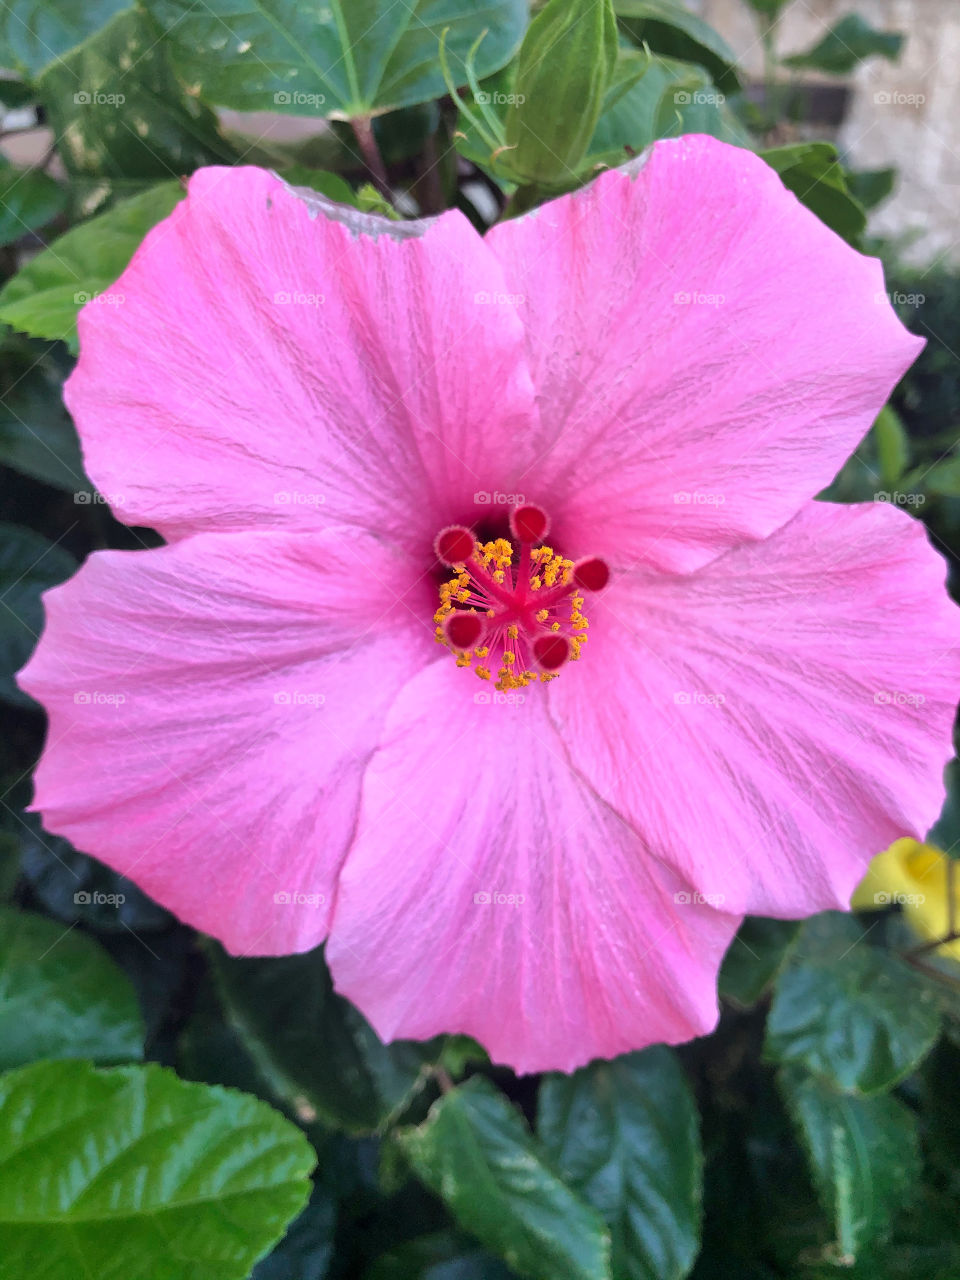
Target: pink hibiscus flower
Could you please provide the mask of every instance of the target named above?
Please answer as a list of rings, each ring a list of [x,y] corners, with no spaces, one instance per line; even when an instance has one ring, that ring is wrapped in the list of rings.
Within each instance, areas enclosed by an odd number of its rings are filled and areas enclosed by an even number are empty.
[[[458,212],[406,225],[344,209],[255,168],[207,169],[192,177],[188,199],[149,235],[118,284],[122,307],[87,306],[81,318],[82,356],[67,390],[91,476],[125,521],[157,527],[169,545],[143,552],[100,551],[47,599],[47,632],[21,679],[50,712],[49,741],[37,775],[37,805],[48,827],[134,879],[184,920],[243,955],[300,952],[325,940],[334,980],[385,1039],[464,1031],[519,1071],[565,1068],[657,1041],[681,1042],[715,1025],[717,968],[744,912],[792,918],[847,903],[872,854],[898,837],[922,833],[938,811],[958,681],[957,621],[922,527],[886,505],[841,508],[812,501],[861,438],[919,347],[885,301],[880,263],[853,252],[801,205],[758,157],[705,137],[657,143],[640,161],[481,237]]]

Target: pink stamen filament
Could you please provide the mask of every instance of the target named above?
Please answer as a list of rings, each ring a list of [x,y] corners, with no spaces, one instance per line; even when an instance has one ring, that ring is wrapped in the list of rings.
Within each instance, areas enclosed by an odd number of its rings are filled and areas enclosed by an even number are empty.
[[[523,543],[515,583],[511,590],[494,580],[478,557],[474,556],[467,562],[471,575],[493,599],[492,601],[473,593],[467,602],[488,610],[495,600],[505,606],[501,612],[488,619],[488,628],[505,627],[515,623],[530,633],[550,632],[550,627],[536,619],[535,614],[557,603],[578,589],[573,581],[535,592],[530,584],[530,572],[532,565],[531,546]]]

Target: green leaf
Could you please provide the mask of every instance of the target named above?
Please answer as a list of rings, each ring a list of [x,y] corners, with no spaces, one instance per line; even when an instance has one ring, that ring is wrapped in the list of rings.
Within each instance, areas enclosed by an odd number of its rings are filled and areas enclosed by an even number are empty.
[[[43,591],[63,581],[73,573],[77,564],[65,551],[31,530],[0,522],[0,698],[31,708],[35,703],[14,683],[13,674],[24,665],[32,652],[42,628],[43,612],[40,596]]]
[[[184,926],[169,925],[165,930],[140,935],[129,930],[102,933],[99,940],[132,983],[146,1022],[146,1057],[172,1063],[175,1050],[175,1030],[182,1016],[185,990],[193,990],[196,974],[196,937]]]
[[[807,51],[783,58],[784,65],[799,69],[809,69],[839,75],[846,75],[861,61],[874,56],[880,56],[894,62],[900,54],[904,38],[900,33],[875,30],[860,14],[849,14],[842,19],[816,44]]]
[[[43,1058],[92,1058],[103,1063],[141,1058],[143,1049],[144,1030],[134,991],[121,971],[91,938],[43,917],[0,906],[0,1071]]]
[[[67,196],[66,189],[42,171],[35,169],[21,170],[6,168],[0,171],[0,244],[8,244],[18,240],[26,234],[46,225],[66,208]]]
[[[430,1235],[417,1237],[398,1246],[378,1258],[364,1274],[363,1280],[514,1280],[516,1273],[510,1270],[499,1260],[479,1248],[464,1235],[454,1232],[437,1232]]]
[[[567,1183],[601,1214],[611,1231],[613,1271],[618,1280],[679,1280],[689,1274],[699,1248],[702,1166],[697,1112],[685,1075],[673,1051],[659,1046],[604,1062],[596,1062],[568,1076],[556,1074],[545,1076],[540,1090],[537,1129],[548,1155]]]
[[[609,1237],[600,1217],[554,1174],[543,1160],[519,1112],[488,1081],[478,1076],[442,1096],[433,1106],[424,1124],[402,1132],[398,1136],[417,1175],[442,1199],[455,1219],[484,1245],[522,1275],[538,1280],[603,1280],[613,1275],[609,1268]]]
[[[786,0],[747,0],[749,7],[757,14],[768,19],[775,19],[788,1]]]
[[[927,834],[927,842],[955,857],[960,855],[960,760],[953,758],[947,765],[944,772],[944,778],[946,794],[941,812],[933,826]],[[960,494],[960,473],[954,476],[958,483],[954,492]]]
[[[589,146],[585,163],[600,166],[607,164],[614,167],[641,153],[656,137],[658,106],[665,90],[680,79],[689,69],[688,65],[650,56],[649,53],[621,48],[608,90],[604,106]]]
[[[0,75],[0,102],[9,109],[13,110],[36,103],[37,93],[31,86],[20,81]],[[9,5],[6,10],[9,14]]]
[[[866,215],[863,208],[852,195],[847,187],[845,173],[839,162],[836,148],[831,143],[816,142],[792,144],[760,152],[761,157],[776,170],[785,186],[829,227],[855,246],[866,225]]]
[[[828,1085],[794,1068],[781,1072],[780,1085],[810,1161],[815,1185],[836,1233],[837,1263],[850,1267],[864,1248],[886,1238],[894,1215],[906,1192],[920,1175],[915,1117],[902,1103],[890,1096],[859,1098],[835,1092]]]
[[[121,191],[163,179],[176,178],[204,164],[231,162],[236,154],[220,133],[214,114],[194,96],[184,94],[170,67],[166,46],[155,23],[135,8],[120,14],[99,33],[46,70],[39,83],[57,140],[60,156],[71,175],[92,177],[100,198],[119,183]]]
[[[799,928],[797,922],[749,916],[743,923],[724,958],[719,977],[719,993],[723,998],[744,1009],[754,1006],[764,995],[785,961]]]
[[[129,5],[130,0],[85,0],[81,5],[74,0],[6,0],[0,7],[0,59],[4,66],[16,67],[27,79],[35,80],[45,68],[102,27],[111,18]]]
[[[617,61],[618,43],[616,19],[611,0],[548,0],[528,28],[517,58],[516,83],[517,102],[506,118],[505,143],[510,149],[511,168],[524,182],[560,187],[575,180],[603,106],[605,94]]]
[[[466,1073],[468,1065],[488,1063],[489,1057],[485,1049],[470,1037],[463,1035],[448,1035],[445,1040],[439,1064],[453,1077],[458,1078]]]
[[[950,457],[926,469],[926,473],[922,477],[925,486],[932,494],[948,497],[955,497],[960,495],[960,457]],[[949,843],[953,845],[952,837]]]
[[[704,132],[738,145],[752,145],[705,71],[693,65],[622,47],[606,93],[603,107],[580,170],[579,180],[586,180],[604,167],[615,167],[635,157],[658,138],[693,131]],[[515,183],[521,177],[513,171],[510,151],[494,156],[472,123],[462,111],[456,127],[464,136],[458,140],[458,151],[499,178]],[[483,89],[499,106],[492,107],[502,132],[510,105],[503,105],[516,92],[512,67],[483,83]]]
[[[399,220],[400,216],[397,212],[381,193],[376,190],[372,183],[365,183],[357,190],[355,199],[356,207],[363,212],[375,213],[393,220]]]
[[[298,1129],[260,1101],[230,1090],[182,1082],[172,1072],[153,1065],[100,1071],[79,1063],[39,1063],[0,1077],[0,1255],[8,1277],[34,1275],[41,1259],[44,1277],[58,1280],[242,1280],[306,1203],[314,1154]]]
[[[482,78],[507,63],[522,37],[527,15],[526,0],[449,0],[439,7],[434,0],[309,0],[295,5],[286,0],[208,0],[201,6],[190,0],[149,0],[148,9],[164,29],[174,63],[187,84],[197,85],[204,100],[243,110],[265,110],[352,120],[443,96],[445,85],[437,55],[441,36],[447,29],[446,48],[457,83],[466,83],[464,59],[485,31],[476,53],[475,73]]]
[[[734,92],[740,87],[735,54],[723,38],[707,23],[676,0],[613,0],[620,27],[640,47],[646,46],[654,53],[700,65],[708,71],[718,87],[726,92]]]
[[[235,1027],[227,1023],[209,975],[205,976],[195,991],[190,1015],[178,1039],[175,1064],[179,1075],[186,1079],[233,1088],[259,1096],[270,1102],[276,1102],[276,1095],[267,1085],[247,1049],[245,1041]]]
[[[8,830],[0,829],[0,902],[5,902],[10,900],[19,879],[19,843],[14,833]]]
[[[622,50],[606,104],[589,147],[587,161],[594,166],[606,164],[616,165],[641,152],[656,139],[691,132],[703,132],[737,145],[751,146],[749,138],[725,104],[725,95],[717,89],[706,72],[693,64],[631,50]]]
[[[108,933],[138,934],[168,927],[172,921],[170,914],[149,898],[131,881],[94,859],[78,851],[64,838],[51,835],[43,830],[38,815],[29,813],[23,816],[21,830],[22,870],[34,893],[45,910],[67,924],[79,923],[88,928]]]
[[[93,490],[84,470],[76,429],[62,401],[63,382],[74,364],[62,347],[31,341],[12,333],[0,350],[0,463],[47,484],[72,492]]]
[[[891,167],[882,169],[856,171],[846,170],[845,174],[847,187],[852,195],[864,209],[871,210],[881,204],[892,194],[897,178],[897,170]]]
[[[277,1096],[302,1114],[311,1109],[332,1124],[355,1134],[378,1131],[399,1114],[427,1080],[427,1069],[440,1056],[443,1040],[420,1044],[398,1041],[386,1047],[354,1007],[335,993],[321,950],[277,959],[236,959],[217,949],[213,953],[213,967],[228,1020],[240,1033],[256,1065]]]
[[[802,1064],[845,1091],[867,1094],[891,1088],[921,1062],[936,1040],[940,1024],[939,1010],[927,985],[892,952],[869,943],[856,917],[838,913],[825,913],[804,922],[795,947],[778,980],[767,1023],[764,1055],[768,1061]]]
[[[909,464],[910,454],[910,445],[909,438],[899,416],[893,408],[888,405],[882,409],[872,428],[875,436],[878,460],[881,470],[881,477],[885,485],[895,486],[903,475]]]
[[[109,292],[149,229],[168,215],[184,194],[179,182],[162,183],[71,229],[44,252],[28,262],[0,291],[0,321],[35,337],[64,340],[75,354],[77,348],[76,316],[82,304],[103,294],[103,299],[92,305],[123,305],[119,295]]]
[[[944,1036],[922,1066],[920,1075],[919,1124],[921,1129],[925,1157],[931,1166],[951,1179],[960,1167],[960,1110],[957,1106],[956,1082],[960,1075],[960,1045]],[[960,1235],[960,1223],[957,1223],[959,1239]]]
[[[882,501],[890,499],[889,492],[885,492],[879,450],[878,423],[886,411],[885,408],[854,452],[846,461],[831,484],[818,496],[828,501],[844,503]],[[924,466],[924,487],[928,486],[934,473]],[[909,478],[904,475],[902,488],[904,492],[911,488]]]
[[[304,165],[293,164],[284,169],[280,176],[293,187],[308,187],[340,205],[349,205],[368,214],[380,214],[387,218],[396,220],[401,216],[389,201],[368,181],[355,191],[348,182],[337,173],[327,173],[322,169],[309,169]]]
[[[357,206],[357,196],[347,181],[337,174],[321,170],[312,169],[302,165],[295,164],[284,168],[279,175],[290,185],[296,187],[305,187],[318,192],[330,199],[339,203]]]
[[[675,137],[691,133],[705,133],[742,146],[752,146],[748,136],[727,108],[725,95],[720,92],[701,68],[688,64],[680,64],[675,78],[665,87],[656,111],[654,128],[656,138]]]
[[[306,1280],[323,1280],[327,1276],[334,1253],[334,1234],[336,1226],[336,1203],[325,1189],[315,1185],[309,1204],[289,1227],[286,1234],[273,1251],[255,1267],[249,1280]]]

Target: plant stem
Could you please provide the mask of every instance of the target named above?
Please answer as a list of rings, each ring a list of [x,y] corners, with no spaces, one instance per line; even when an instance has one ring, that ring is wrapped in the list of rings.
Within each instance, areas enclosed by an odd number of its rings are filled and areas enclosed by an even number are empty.
[[[370,117],[355,117],[350,122],[370,177],[379,194],[392,203],[392,198],[385,165],[376,142]]]
[[[454,1090],[455,1086],[452,1078],[446,1068],[438,1064],[434,1067],[433,1072],[434,1077],[442,1093],[446,1094]]]
[[[429,215],[441,213],[446,207],[445,191],[440,168],[441,161],[437,146],[437,134],[433,133],[427,139],[422,149],[418,165],[418,175],[414,190],[422,213]]]

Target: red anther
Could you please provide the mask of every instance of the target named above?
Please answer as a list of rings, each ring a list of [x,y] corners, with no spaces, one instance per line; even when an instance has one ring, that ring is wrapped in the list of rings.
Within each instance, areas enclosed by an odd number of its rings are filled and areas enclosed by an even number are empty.
[[[510,530],[521,543],[540,543],[549,531],[550,523],[549,517],[543,509],[533,504],[525,504],[514,507],[509,516]]]
[[[540,668],[546,671],[551,672],[559,669],[569,659],[571,648],[570,643],[566,636],[558,633],[540,635],[535,639],[532,647],[534,656]]]
[[[599,591],[606,587],[610,577],[610,568],[606,561],[599,557],[586,557],[575,563],[573,573],[573,579],[576,586],[587,591]]]
[[[434,547],[439,560],[449,566],[465,563],[472,557],[476,549],[476,541],[471,531],[464,526],[452,525],[440,531],[436,537]]]
[[[480,639],[484,629],[483,621],[479,615],[473,612],[463,611],[455,611],[448,615],[444,622],[445,632],[448,640],[453,648],[464,651],[472,649]]]

